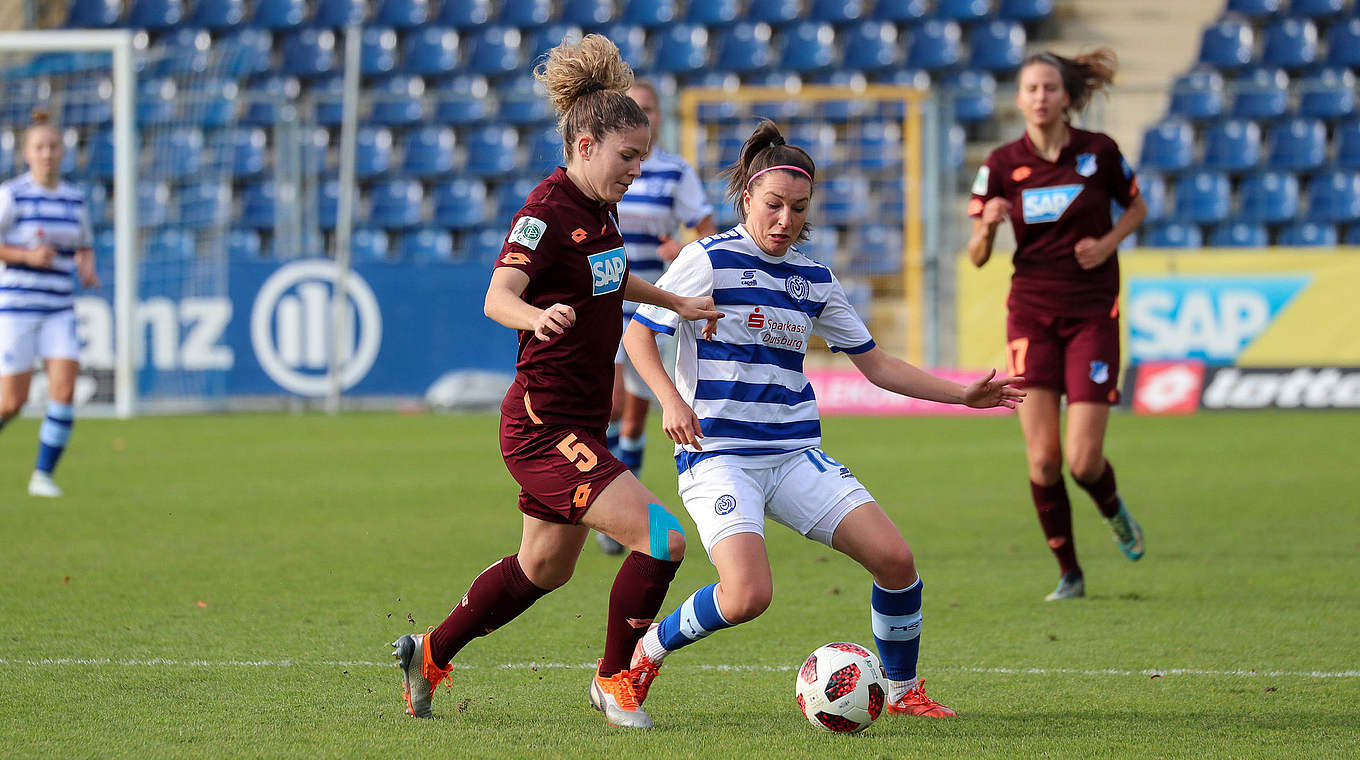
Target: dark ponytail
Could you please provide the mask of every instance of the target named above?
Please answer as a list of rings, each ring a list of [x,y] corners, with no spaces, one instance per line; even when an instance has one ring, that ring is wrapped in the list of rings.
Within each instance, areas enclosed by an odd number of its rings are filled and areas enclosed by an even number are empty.
[[[1093,94],[1104,90],[1113,83],[1118,64],[1116,53],[1108,48],[1102,48],[1069,59],[1048,51],[1030,55],[1021,64],[1020,70],[1034,64],[1047,64],[1058,70],[1070,100],[1070,110],[1080,111],[1084,109]]]

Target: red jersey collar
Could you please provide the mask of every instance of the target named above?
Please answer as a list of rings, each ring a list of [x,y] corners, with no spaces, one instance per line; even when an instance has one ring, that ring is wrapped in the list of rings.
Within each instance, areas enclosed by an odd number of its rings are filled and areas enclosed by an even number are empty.
[[[1027,130],[1022,134],[1022,143],[1025,149],[1037,160],[1056,165],[1061,162],[1064,157],[1073,146],[1076,141],[1076,130],[1069,125],[1069,139],[1066,145],[1065,144],[1055,159],[1051,161],[1039,154],[1030,137]]]
[[[601,210],[606,208],[609,204],[592,199],[584,193],[567,174],[565,167],[559,165],[548,179],[563,188],[563,190],[572,201],[581,207],[593,210]]]

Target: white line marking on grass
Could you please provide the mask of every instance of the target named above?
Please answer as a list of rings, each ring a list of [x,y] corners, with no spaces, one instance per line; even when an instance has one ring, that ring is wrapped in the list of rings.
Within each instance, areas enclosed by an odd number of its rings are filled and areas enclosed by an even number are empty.
[[[1207,676],[1248,678],[1263,677],[1360,678],[1360,670],[1330,671],[1315,670],[1309,671],[1235,669],[1174,668],[1156,669],[1107,669],[984,667],[942,667],[932,669],[936,672],[1013,675],[1141,676]],[[138,659],[82,658],[0,659],[0,665],[37,666],[68,665],[92,666],[238,668],[337,667],[394,667],[395,661],[337,660],[178,660],[163,658]],[[495,665],[454,663],[455,669],[470,670],[497,669],[520,670],[545,670],[549,669],[590,670],[596,668],[593,663],[572,664],[527,662]],[[731,672],[791,672],[797,669],[793,666],[706,664],[682,665],[672,666],[678,669]]]

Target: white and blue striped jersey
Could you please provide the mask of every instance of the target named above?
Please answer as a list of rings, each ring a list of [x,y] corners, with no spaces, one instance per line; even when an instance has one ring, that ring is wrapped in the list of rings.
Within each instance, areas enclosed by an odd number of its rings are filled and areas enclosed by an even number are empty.
[[[830,269],[793,249],[780,258],[762,252],[742,225],[687,245],[656,285],[685,297],[713,296],[718,310],[725,314],[713,339],[699,338],[700,322],[681,322],[677,314],[656,306],[641,305],[633,319],[656,331],[680,336],[675,376],[677,388],[696,413],[704,434],[701,452],[682,445],[675,448],[679,472],[706,458],[718,455],[743,455],[751,466],[766,466],[784,455],[820,445],[820,419],[814,392],[802,369],[811,333],[823,337],[833,350],[859,354],[874,348],[874,341]]]
[[[83,193],[73,185],[63,182],[55,189],[45,188],[28,173],[0,183],[0,242],[8,246],[30,249],[46,242],[58,251],[49,267],[33,267],[25,265],[0,263],[0,313],[49,314],[73,308],[75,251],[91,247],[92,241]]]
[[[665,265],[656,251],[663,237],[674,237],[681,226],[693,227],[713,213],[713,207],[707,200],[696,172],[683,158],[655,147],[641,167],[641,174],[633,182],[617,206],[618,222],[623,238],[631,272],[653,283],[662,274]],[[636,309],[636,304],[625,302],[625,310],[629,313]]]

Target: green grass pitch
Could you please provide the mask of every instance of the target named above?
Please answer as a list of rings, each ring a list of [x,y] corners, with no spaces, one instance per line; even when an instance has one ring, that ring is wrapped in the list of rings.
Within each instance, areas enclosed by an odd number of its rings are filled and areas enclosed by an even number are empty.
[[[926,583],[921,667],[931,694],[961,714],[950,722],[886,717],[860,736],[832,736],[807,726],[792,700],[794,669],[811,649],[832,639],[870,643],[867,576],[851,562],[772,523],[769,534],[777,597],[764,617],[693,646],[669,659],[646,706],[659,726],[646,734],[608,728],[586,702],[589,669],[602,646],[604,609],[617,561],[587,544],[573,581],[493,636],[475,641],[456,659],[455,689],[439,689],[433,722],[407,718],[386,642],[439,622],[482,568],[518,547],[516,488],[498,457],[495,416],[350,414],[342,417],[251,415],[80,421],[58,478],[68,496],[48,502],[23,495],[36,446],[36,421],[16,421],[0,438],[0,757],[911,758],[1358,757],[1360,740],[1360,414],[1263,412],[1172,418],[1114,417],[1108,446],[1125,498],[1147,532],[1148,555],[1136,565],[1122,558],[1086,495],[1069,483],[1089,597],[1079,602],[1044,603],[1057,574],[1030,506],[1019,432],[1011,419],[830,419],[824,423],[824,448],[855,471],[906,533]],[[654,426],[645,479],[695,535],[678,499],[666,441]],[[663,612],[716,576],[695,539]]]

